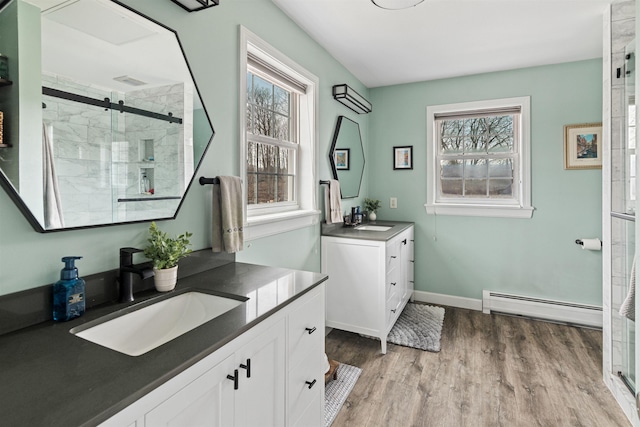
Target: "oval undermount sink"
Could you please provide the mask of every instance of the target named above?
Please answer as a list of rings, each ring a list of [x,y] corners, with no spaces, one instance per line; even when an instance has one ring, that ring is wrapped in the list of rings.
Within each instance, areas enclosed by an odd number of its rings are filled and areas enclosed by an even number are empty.
[[[97,344],[131,356],[139,356],[221,315],[243,303],[245,301],[199,292],[192,291],[179,294],[132,311],[114,318],[110,315],[104,320],[98,319],[87,324],[71,329],[70,333]]]
[[[367,231],[386,231],[390,230],[393,226],[389,226],[369,225],[363,225],[355,227],[356,230]]]

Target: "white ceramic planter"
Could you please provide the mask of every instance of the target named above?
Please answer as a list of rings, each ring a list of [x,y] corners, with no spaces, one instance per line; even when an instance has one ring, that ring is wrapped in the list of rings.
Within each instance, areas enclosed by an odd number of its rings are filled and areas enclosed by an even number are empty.
[[[153,269],[155,275],[154,278],[154,282],[156,290],[160,292],[166,292],[170,291],[174,289],[177,282],[177,274],[178,266],[170,268],[166,269],[157,269],[155,266]]]
[[[370,212],[369,215],[369,221],[375,221],[377,217],[376,213],[374,212]]]

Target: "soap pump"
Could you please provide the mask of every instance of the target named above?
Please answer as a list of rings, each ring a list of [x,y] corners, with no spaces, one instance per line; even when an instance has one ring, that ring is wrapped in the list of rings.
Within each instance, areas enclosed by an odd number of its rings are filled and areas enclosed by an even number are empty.
[[[79,256],[68,256],[61,259],[65,264],[65,268],[61,270],[60,280],[54,284],[53,293],[53,319],[56,321],[67,321],[80,316],[85,313],[85,281],[78,277],[78,270],[75,266],[75,260],[83,258]]]

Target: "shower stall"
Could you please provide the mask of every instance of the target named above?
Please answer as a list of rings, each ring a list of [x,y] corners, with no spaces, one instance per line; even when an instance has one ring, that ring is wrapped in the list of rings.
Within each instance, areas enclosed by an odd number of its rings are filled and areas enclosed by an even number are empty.
[[[623,110],[621,115],[620,138],[612,138],[611,150],[612,154],[611,213],[611,291],[612,359],[614,371],[635,396],[636,389],[635,346],[635,321],[619,313],[620,308],[629,292],[635,249],[636,153],[636,140],[635,69],[635,42],[631,42],[625,48],[624,56],[625,60],[621,73],[624,83],[622,87]]]

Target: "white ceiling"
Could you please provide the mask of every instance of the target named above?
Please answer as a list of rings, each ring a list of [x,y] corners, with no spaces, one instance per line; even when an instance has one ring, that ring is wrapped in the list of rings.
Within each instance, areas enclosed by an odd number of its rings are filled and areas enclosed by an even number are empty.
[[[503,70],[597,58],[602,56],[602,15],[612,0],[426,0],[417,6],[402,10],[385,10],[377,7],[369,0],[271,0],[362,82],[369,87],[375,87]]]

